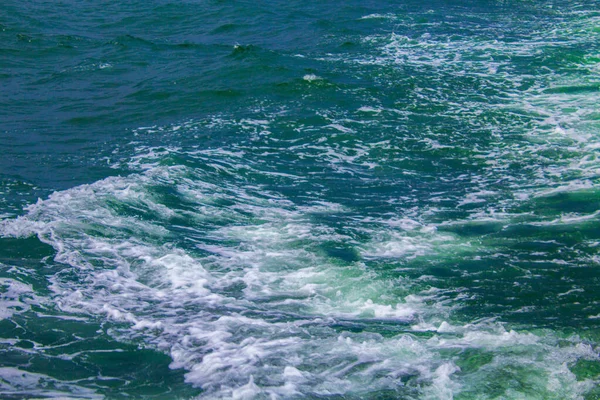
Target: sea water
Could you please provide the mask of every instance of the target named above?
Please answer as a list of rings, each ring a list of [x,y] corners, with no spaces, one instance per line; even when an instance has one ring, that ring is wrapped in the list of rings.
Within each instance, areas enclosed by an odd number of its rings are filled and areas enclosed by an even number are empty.
[[[6,0],[0,12],[0,398],[152,399],[600,399],[600,4],[592,0],[358,1],[331,2],[182,0],[57,2]]]

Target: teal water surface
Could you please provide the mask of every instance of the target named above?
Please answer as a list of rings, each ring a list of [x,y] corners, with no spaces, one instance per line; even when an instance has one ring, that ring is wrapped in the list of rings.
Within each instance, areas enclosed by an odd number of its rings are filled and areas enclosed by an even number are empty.
[[[169,399],[600,399],[600,7],[596,1],[449,1],[355,2],[242,1],[14,2],[3,3],[0,24],[0,398]]]

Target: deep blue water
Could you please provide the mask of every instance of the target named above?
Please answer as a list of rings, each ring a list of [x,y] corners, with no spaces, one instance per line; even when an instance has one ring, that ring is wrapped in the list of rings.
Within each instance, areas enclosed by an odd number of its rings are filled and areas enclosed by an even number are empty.
[[[218,398],[409,399],[600,399],[600,6],[594,1],[488,1],[320,2],[239,1],[17,2],[8,0],[0,10],[0,398],[213,399]]]

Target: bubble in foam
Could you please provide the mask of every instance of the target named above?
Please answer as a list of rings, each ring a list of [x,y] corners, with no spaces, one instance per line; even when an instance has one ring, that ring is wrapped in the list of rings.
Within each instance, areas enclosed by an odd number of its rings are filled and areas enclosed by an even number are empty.
[[[320,77],[314,74],[307,74],[303,76],[303,80],[310,82],[313,82],[322,80],[323,78]]]

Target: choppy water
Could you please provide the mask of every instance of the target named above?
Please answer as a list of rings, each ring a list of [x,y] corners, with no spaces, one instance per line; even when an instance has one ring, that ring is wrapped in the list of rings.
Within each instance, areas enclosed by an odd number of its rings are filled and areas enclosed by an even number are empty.
[[[0,398],[95,398],[530,399],[598,399],[600,393],[600,7],[596,1],[452,1],[356,2],[242,1],[6,2],[1,5],[0,26]]]

